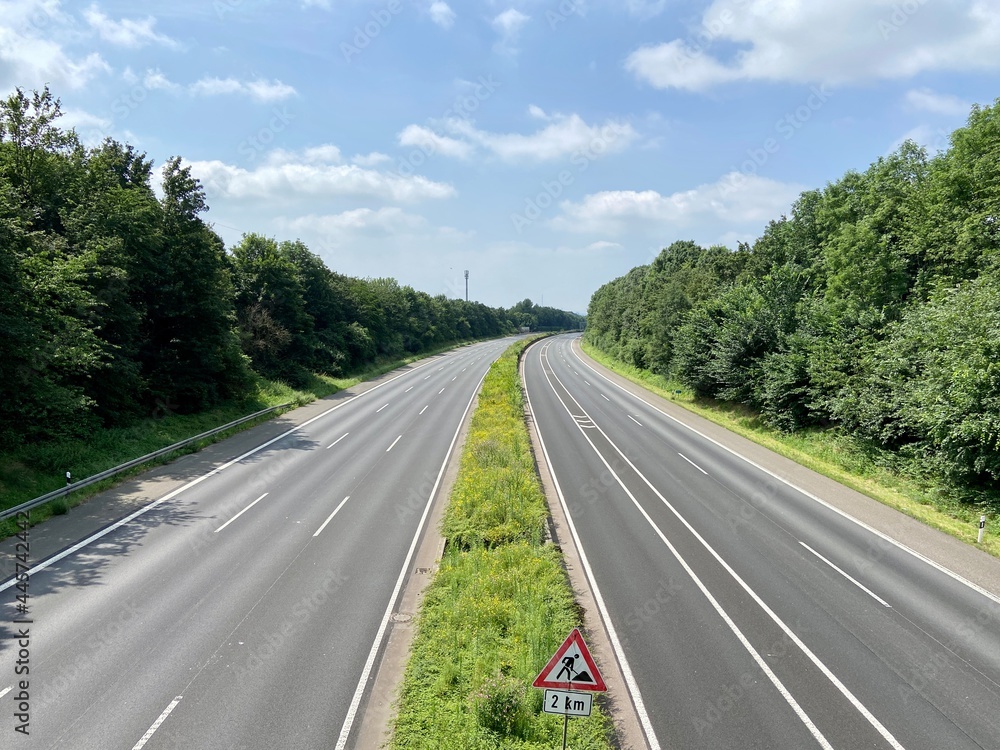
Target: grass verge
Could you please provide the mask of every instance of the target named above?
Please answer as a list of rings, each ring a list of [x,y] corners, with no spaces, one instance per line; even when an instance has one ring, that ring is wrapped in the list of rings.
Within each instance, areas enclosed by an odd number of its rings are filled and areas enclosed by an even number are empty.
[[[982,544],[976,544],[980,509],[958,502],[936,487],[893,471],[882,456],[845,435],[828,430],[816,429],[785,433],[765,425],[758,414],[744,405],[695,397],[678,382],[619,361],[586,342],[581,342],[584,352],[602,365],[635,383],[707,419],[819,473],[918,520],[1000,558],[1000,537],[987,535]]]
[[[390,748],[397,750],[423,748],[438,750],[536,750],[561,746],[563,719],[542,712],[542,693],[529,685],[574,626],[580,626],[580,617],[562,562],[561,553],[543,539],[548,508],[534,466],[523,410],[518,361],[529,340],[511,346],[490,369],[482,388],[442,527],[449,543],[440,567],[424,597],[409,661],[400,691]],[[610,750],[613,725],[598,705],[591,717],[569,722],[569,744],[575,750]]]
[[[73,477],[82,479],[263,409],[286,403],[298,407],[379,376],[410,363],[472,342],[448,345],[413,357],[379,362],[365,370],[343,378],[316,375],[302,388],[296,389],[280,382],[258,378],[255,392],[251,397],[196,414],[166,414],[160,417],[144,419],[129,426],[101,429],[84,440],[65,440],[23,446],[18,450],[0,455],[0,510],[7,509],[64,486],[66,471],[71,471]],[[274,412],[155,460],[108,480],[90,486],[31,511],[31,524],[35,525],[56,514],[62,514],[97,494],[147,470],[150,466],[164,464],[277,416],[281,412]],[[12,518],[0,523],[0,539],[17,532]]]

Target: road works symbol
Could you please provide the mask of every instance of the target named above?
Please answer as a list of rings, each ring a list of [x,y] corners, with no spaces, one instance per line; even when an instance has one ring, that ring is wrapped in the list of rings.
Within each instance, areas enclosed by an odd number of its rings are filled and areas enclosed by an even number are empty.
[[[535,688],[603,692],[607,690],[605,683],[579,630],[575,627],[532,684]]]

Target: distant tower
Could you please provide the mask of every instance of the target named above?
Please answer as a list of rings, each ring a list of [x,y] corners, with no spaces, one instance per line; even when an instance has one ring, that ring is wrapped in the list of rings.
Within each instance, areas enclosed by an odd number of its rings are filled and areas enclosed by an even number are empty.
[[[468,303],[469,297],[468,289],[469,275],[469,271],[465,269],[464,273],[466,290],[465,298]]]

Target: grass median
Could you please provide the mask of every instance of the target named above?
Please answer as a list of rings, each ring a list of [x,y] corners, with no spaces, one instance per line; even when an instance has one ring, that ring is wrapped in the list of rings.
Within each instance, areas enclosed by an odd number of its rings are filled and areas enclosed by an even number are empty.
[[[462,454],[460,469],[442,525],[448,544],[439,569],[425,595],[418,619],[418,627],[400,692],[390,747],[396,750],[423,748],[438,750],[528,750],[561,747],[563,718],[542,712],[542,692],[529,686],[572,628],[582,623],[558,550],[543,539],[548,508],[536,473],[524,416],[518,361],[529,340],[514,344],[492,366],[484,382]],[[612,746],[612,723],[596,704],[593,716],[569,721],[569,746],[575,750],[609,750]]]

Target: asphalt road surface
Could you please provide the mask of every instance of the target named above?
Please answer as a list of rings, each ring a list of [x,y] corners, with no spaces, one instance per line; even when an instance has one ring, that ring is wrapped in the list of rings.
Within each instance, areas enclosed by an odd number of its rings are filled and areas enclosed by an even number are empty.
[[[651,747],[774,750],[780,748],[959,750],[1000,748],[1000,600],[868,530],[844,514],[782,482],[619,387],[589,366],[563,335],[531,346],[524,366],[527,394],[547,456],[618,655],[634,683],[633,695]]]
[[[17,589],[7,580],[0,593],[0,747],[65,748],[71,750],[349,748],[394,607],[444,467],[465,414],[491,362],[510,344],[509,340],[478,344],[426,361],[297,428],[197,477],[139,516],[30,574],[30,625],[14,625]],[[20,679],[29,679],[29,735],[16,732]],[[15,672],[23,655],[17,632],[26,627],[29,675]]]

